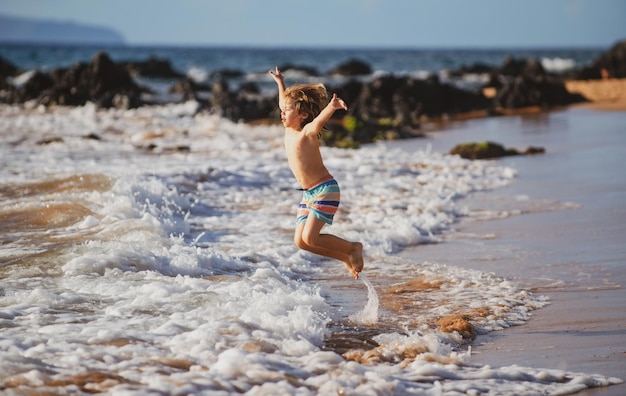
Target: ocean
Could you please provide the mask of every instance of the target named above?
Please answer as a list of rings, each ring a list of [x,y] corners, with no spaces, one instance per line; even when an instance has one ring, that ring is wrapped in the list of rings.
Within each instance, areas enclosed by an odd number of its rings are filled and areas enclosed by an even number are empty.
[[[448,246],[451,240],[464,237],[458,228],[468,221],[483,222],[524,215],[529,200],[507,201],[507,209],[476,207],[476,196],[483,202],[514,184],[520,176],[514,165],[499,161],[470,161],[448,155],[428,139],[366,145],[356,150],[322,147],[327,166],[342,186],[342,204],[330,232],[364,244],[365,266],[361,282],[351,278],[342,264],[297,250],[292,241],[296,207],[301,195],[285,161],[282,126],[238,124],[199,110],[197,101],[128,109],[98,109],[92,104],[74,108],[0,105],[0,389],[10,394],[45,392],[60,394],[234,394],[267,395],[365,394],[428,395],[488,394],[509,395],[566,394],[593,387],[620,383],[619,379],[590,372],[573,372],[560,368],[516,365],[500,366],[472,362],[472,339],[532,321],[532,314],[551,303],[548,298],[518,279],[456,263],[443,257],[417,258],[405,252],[425,246]],[[276,64],[291,63],[326,70],[352,57],[371,63],[376,73],[429,74],[479,62],[498,65],[507,56],[539,56],[548,68],[559,72],[591,61],[601,50],[335,50],[104,47],[114,60],[142,60],[152,55],[172,60],[173,67],[200,81],[208,79],[212,71],[230,68],[244,71],[243,79],[268,83],[266,72]],[[2,46],[0,54],[23,69],[50,69],[88,60],[101,48],[75,47]],[[534,213],[572,210],[576,203],[549,202],[533,208]],[[493,239],[490,233],[469,238],[479,249]],[[147,81],[165,87],[170,82]]]

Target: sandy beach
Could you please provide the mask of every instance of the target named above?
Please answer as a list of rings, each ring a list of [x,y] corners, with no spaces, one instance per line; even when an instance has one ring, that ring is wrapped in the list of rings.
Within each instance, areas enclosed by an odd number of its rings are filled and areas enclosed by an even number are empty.
[[[607,110],[626,111],[626,79],[605,79],[603,80],[575,81],[567,81],[565,85],[567,90],[572,93],[579,93],[591,101],[591,103],[584,104],[584,106],[600,110]]]
[[[431,144],[434,150],[445,151],[462,142],[491,140],[510,147],[544,146],[547,154],[538,156],[504,158],[499,161],[516,169],[519,175],[512,185],[496,192],[497,199],[482,193],[471,197],[464,202],[480,215],[481,211],[501,211],[503,219],[490,221],[476,221],[471,216],[458,225],[458,235],[441,244],[421,246],[406,252],[418,262],[435,261],[494,273],[517,282],[535,293],[549,297],[551,304],[534,312],[531,320],[523,325],[477,337],[472,352],[472,362],[497,366],[519,365],[599,374],[626,379],[626,311],[623,304],[626,299],[626,224],[626,180],[621,172],[626,166],[623,150],[626,139],[623,128],[626,123],[626,97],[625,80],[568,83],[568,89],[579,92],[592,99],[592,103],[553,112],[453,123],[444,131],[432,133],[431,138],[406,149],[415,149]],[[626,384],[578,392],[582,395],[626,395]]]

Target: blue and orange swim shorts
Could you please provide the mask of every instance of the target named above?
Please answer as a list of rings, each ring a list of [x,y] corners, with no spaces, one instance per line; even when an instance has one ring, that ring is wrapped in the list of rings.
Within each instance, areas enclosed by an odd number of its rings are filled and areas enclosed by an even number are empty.
[[[324,181],[303,191],[303,197],[298,206],[296,224],[298,225],[305,224],[310,213],[316,218],[330,225],[332,224],[334,216],[339,206],[340,200],[340,189],[338,184],[334,177]]]

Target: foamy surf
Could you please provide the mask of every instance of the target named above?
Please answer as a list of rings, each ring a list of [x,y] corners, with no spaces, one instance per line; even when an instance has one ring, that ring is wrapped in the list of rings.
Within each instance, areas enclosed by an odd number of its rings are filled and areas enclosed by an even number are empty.
[[[378,321],[378,314],[379,300],[375,289],[367,276],[362,271],[358,276],[367,288],[367,302],[363,310],[355,314],[349,316],[349,319],[356,324],[363,325],[375,325]]]
[[[0,366],[2,391],[21,393],[201,394],[222,393],[279,394],[447,394],[496,392],[506,394],[562,393],[576,387],[607,385],[619,380],[558,370],[549,373],[529,367],[499,368],[471,366],[467,339],[455,330],[444,332],[433,325],[442,317],[474,313],[472,326],[483,333],[528,321],[529,312],[546,304],[544,300],[497,276],[433,263],[415,263],[393,254],[407,246],[439,242],[442,232],[454,233],[454,223],[469,213],[461,198],[509,184],[514,176],[513,170],[487,162],[472,162],[427,151],[408,153],[380,144],[354,150],[324,149],[328,164],[346,192],[332,232],[363,243],[372,259],[365,267],[378,287],[374,291],[366,275],[362,277],[367,290],[348,276],[343,266],[298,250],[291,242],[299,194],[286,164],[279,127],[234,124],[214,115],[199,113],[196,102],[182,104],[129,110],[99,110],[92,106],[54,109],[0,106],[0,218],[14,220],[0,223],[3,251],[0,257]],[[345,352],[325,346],[332,323],[348,323],[347,300],[363,314],[355,336],[369,339]],[[344,279],[350,290],[340,293],[319,280],[322,273],[330,279]],[[378,316],[378,309],[394,314]],[[89,132],[101,139],[84,138]]]

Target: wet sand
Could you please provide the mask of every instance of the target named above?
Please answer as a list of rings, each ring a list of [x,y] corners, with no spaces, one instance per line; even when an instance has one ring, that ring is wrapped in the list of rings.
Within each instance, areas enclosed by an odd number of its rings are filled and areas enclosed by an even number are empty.
[[[432,133],[430,139],[400,146],[408,150],[432,145],[433,150],[446,152],[457,143],[490,140],[512,147],[543,146],[547,154],[529,157],[510,157],[499,160],[502,164],[514,167],[519,174],[511,186],[492,192],[476,194],[462,202],[484,214],[521,209],[521,213],[496,220],[482,221],[469,217],[456,226],[458,233],[448,236],[442,244],[421,246],[402,253],[413,258],[417,262],[432,261],[490,272],[515,281],[537,294],[549,297],[552,304],[536,311],[526,324],[481,336],[473,343],[472,362],[494,366],[515,365],[559,369],[626,379],[626,233],[626,158],[623,154],[626,141],[626,112],[600,111],[585,106],[555,112],[453,123],[444,131]],[[626,383],[577,393],[581,395],[626,395]]]

